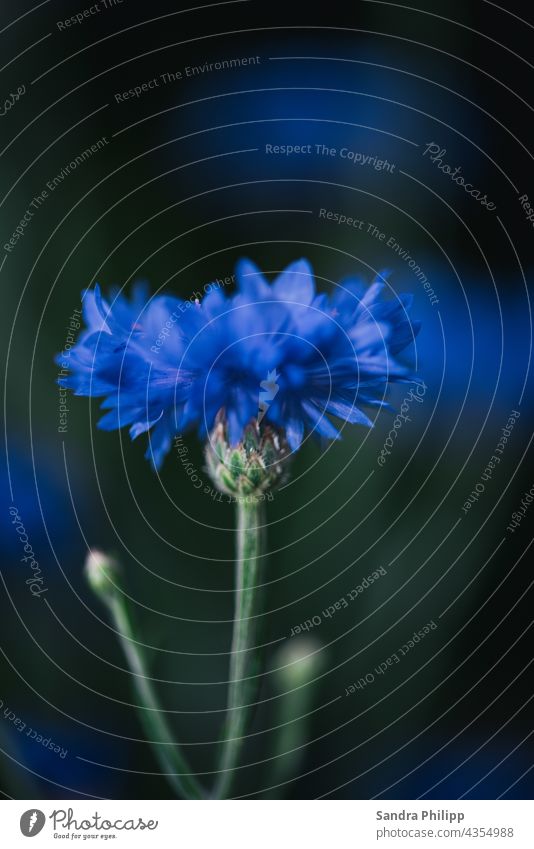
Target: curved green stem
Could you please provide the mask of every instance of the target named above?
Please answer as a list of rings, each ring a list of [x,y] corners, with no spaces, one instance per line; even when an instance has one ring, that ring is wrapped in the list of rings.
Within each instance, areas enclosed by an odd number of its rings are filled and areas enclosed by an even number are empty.
[[[180,796],[190,799],[200,799],[205,797],[203,790],[193,774],[170,729],[147,673],[145,660],[141,647],[135,642],[134,631],[124,597],[117,592],[113,592],[107,601],[121,644],[133,676],[134,686],[139,702],[137,707],[142,724],[164,774],[173,788]]]
[[[265,558],[263,551],[264,502],[255,500],[247,501],[243,499],[237,502],[238,525],[237,530],[236,594],[232,644],[231,649],[227,711],[219,767],[219,774],[213,794],[215,798],[226,798],[230,796],[248,724],[257,696],[261,666],[260,652],[256,650],[261,591],[258,586],[261,581],[262,569]]]

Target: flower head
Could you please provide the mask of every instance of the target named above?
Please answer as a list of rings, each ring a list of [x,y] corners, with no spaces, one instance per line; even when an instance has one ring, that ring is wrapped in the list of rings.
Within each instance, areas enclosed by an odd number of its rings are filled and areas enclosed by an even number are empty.
[[[219,412],[223,411],[230,446],[238,444],[252,421],[283,433],[292,451],[298,449],[306,433],[313,432],[330,439],[340,438],[340,432],[328,416],[369,427],[373,424],[360,407],[382,407],[386,383],[410,378],[410,370],[396,356],[413,341],[420,324],[409,319],[412,295],[384,299],[385,280],[382,274],[369,286],[357,278],[343,282],[330,296],[317,293],[311,267],[305,259],[292,263],[270,284],[253,263],[242,259],[236,269],[238,291],[228,297],[215,283],[205,298],[186,301],[165,294],[150,299],[144,286],[137,285],[130,301],[116,291],[107,302],[96,287],[83,293],[83,310],[86,328],[71,351],[69,376],[59,381],[79,395],[102,396],[105,413],[98,426],[109,431],[129,425],[132,439],[149,430],[150,437],[147,455],[158,468],[171,446],[173,435],[195,427],[203,438],[211,432]]]

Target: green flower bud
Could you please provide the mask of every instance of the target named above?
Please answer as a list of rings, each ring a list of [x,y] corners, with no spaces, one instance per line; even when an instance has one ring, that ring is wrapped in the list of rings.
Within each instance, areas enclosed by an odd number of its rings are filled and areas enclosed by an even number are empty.
[[[277,668],[275,675],[276,684],[282,693],[305,685],[313,681],[322,672],[324,665],[324,654],[321,650],[322,646],[320,642],[314,638],[308,636],[295,639],[287,640],[279,650],[276,657]]]
[[[109,599],[112,594],[116,591],[118,581],[120,574],[120,567],[117,561],[112,557],[104,553],[97,549],[91,549],[88,554],[85,563],[85,575],[91,589],[104,600]]]
[[[260,498],[277,487],[286,480],[290,451],[282,431],[276,429],[269,425],[259,424],[255,418],[245,429],[242,441],[236,446],[230,446],[227,435],[227,427],[224,413],[219,413],[215,426],[206,445],[205,454],[207,469],[214,484],[221,492],[232,496]]]

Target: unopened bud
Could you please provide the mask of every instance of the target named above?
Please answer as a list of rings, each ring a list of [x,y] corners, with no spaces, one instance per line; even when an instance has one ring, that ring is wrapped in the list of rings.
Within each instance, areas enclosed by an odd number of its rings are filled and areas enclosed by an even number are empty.
[[[276,659],[277,666],[276,673],[276,679],[281,693],[311,683],[322,671],[324,664],[324,656],[321,643],[312,637],[307,636],[299,639],[288,641],[279,649]]]
[[[92,590],[98,595],[105,599],[115,590],[120,571],[119,563],[111,556],[97,549],[91,549],[87,556],[85,564],[85,574],[88,582]]]

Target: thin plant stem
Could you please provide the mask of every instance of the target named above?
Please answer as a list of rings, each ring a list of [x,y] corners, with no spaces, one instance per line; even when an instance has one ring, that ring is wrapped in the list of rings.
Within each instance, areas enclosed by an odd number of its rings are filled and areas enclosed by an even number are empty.
[[[242,499],[237,501],[237,542],[235,610],[229,672],[229,682],[226,717],[219,766],[219,774],[213,794],[214,798],[230,798],[248,724],[257,698],[261,668],[261,657],[257,648],[258,618],[261,612],[260,601],[262,594],[259,586],[265,560],[263,548],[264,503],[255,499],[248,501]]]
[[[143,727],[165,776],[178,795],[188,799],[200,799],[206,796],[193,774],[178,744],[175,740],[158,700],[151,681],[147,675],[146,662],[141,648],[135,641],[131,619],[123,596],[114,592],[108,600],[108,605],[129,667],[133,674],[133,684],[139,703],[137,707]]]

